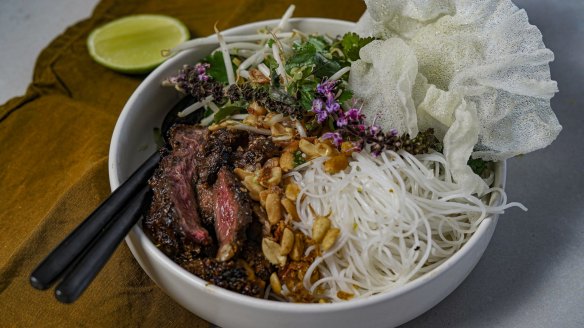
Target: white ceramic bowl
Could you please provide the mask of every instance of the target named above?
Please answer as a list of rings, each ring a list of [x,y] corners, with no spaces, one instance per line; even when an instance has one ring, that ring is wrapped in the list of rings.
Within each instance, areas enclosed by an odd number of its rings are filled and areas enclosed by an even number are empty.
[[[462,248],[442,265],[430,273],[392,291],[364,299],[332,304],[296,304],[271,301],[244,296],[212,285],[181,268],[157,249],[144,233],[140,225],[136,225],[126,239],[133,254],[146,273],[171,297],[184,307],[202,318],[222,327],[336,327],[390,327],[405,323],[433,307],[454,290],[467,276],[481,257],[489,242],[496,225],[497,217],[490,217],[483,221],[478,230]],[[165,115],[180,98],[174,89],[161,87],[161,80],[175,73],[185,63],[194,64],[216,47],[210,46],[183,52],[167,61],[148,76],[127,102],[116,124],[111,143],[109,157],[109,177],[112,190],[116,189],[156,148],[153,138],[153,127],[159,127]],[[308,32],[328,33],[332,35],[343,34],[354,25],[350,22],[326,19],[306,18],[291,20],[292,27]],[[254,33],[258,28],[277,24],[277,20],[249,24],[226,30],[223,34],[230,35]],[[495,185],[503,187],[505,182],[505,163],[497,164]]]

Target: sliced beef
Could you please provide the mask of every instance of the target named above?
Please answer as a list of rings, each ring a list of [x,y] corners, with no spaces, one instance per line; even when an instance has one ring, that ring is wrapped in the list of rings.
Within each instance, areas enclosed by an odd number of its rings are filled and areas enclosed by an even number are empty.
[[[153,191],[151,205],[144,217],[142,224],[145,231],[150,237],[153,242],[166,254],[175,260],[186,257],[198,257],[202,250],[201,246],[189,238],[186,238],[182,228],[177,219],[177,215],[171,197],[171,193],[172,185],[166,175],[165,169],[158,169],[149,181],[151,187]],[[161,166],[164,166],[164,162],[172,160],[169,157],[168,160],[163,160]]]
[[[183,238],[181,229],[174,217],[174,212],[168,189],[170,187],[165,178],[163,170],[157,170],[154,175],[149,181],[150,185],[154,192],[153,192],[151,205],[143,220],[142,224],[145,231],[157,247],[161,249],[164,253],[173,258],[178,254],[184,251],[183,242]]]
[[[196,185],[197,198],[201,217],[202,221],[205,226],[214,226],[214,221],[215,202],[213,192],[213,186],[210,186],[206,183],[199,181]]]
[[[224,261],[231,259],[239,249],[245,236],[245,231],[252,219],[251,205],[248,196],[243,187],[231,170],[226,167],[222,167],[218,172],[218,176],[213,188],[213,193],[215,200],[215,231],[219,248],[217,255],[217,260]]]
[[[247,193],[233,172],[234,167],[253,167],[252,172],[268,159],[278,155],[278,147],[267,137],[223,129],[212,132],[200,126],[176,125],[169,130],[168,138],[171,149],[165,151],[164,156],[149,183],[153,191],[152,202],[143,221],[143,228],[156,245],[177,263],[198,276],[216,285],[244,294],[258,297],[263,296],[265,286],[273,269],[261,252],[261,240],[269,230],[266,213],[260,205],[250,200]]]
[[[170,193],[170,198],[177,216],[179,224],[186,236],[198,243],[205,245],[210,243],[211,239],[207,230],[202,225],[201,219],[198,212],[198,206],[195,194],[194,186],[194,182],[196,178],[196,165],[194,161],[187,156],[171,156],[164,158],[165,162],[171,162],[171,165],[165,165],[167,168],[167,176],[168,180],[171,184]]]
[[[210,137],[210,132],[204,127],[188,125],[174,125],[169,131],[169,141],[171,145],[173,153],[186,156],[195,154],[201,151],[209,139]]]
[[[207,230],[202,227],[195,195],[194,187],[197,180],[197,166],[195,154],[199,153],[209,136],[208,130],[200,127],[183,125],[178,125],[169,130],[169,138],[172,149],[161,161],[154,175],[149,182],[153,192],[153,199],[149,210],[143,222],[144,228],[158,246],[166,253],[176,257],[180,252],[199,253],[201,248],[196,245],[209,245],[212,241]]]
[[[200,166],[199,167],[199,177],[201,181],[210,185],[214,184],[217,177],[217,173],[222,166],[233,167],[233,155],[238,147],[240,147],[246,143],[247,133],[241,131],[221,129],[212,133],[206,143],[205,143],[203,151],[198,154]]]
[[[279,155],[279,147],[275,144],[273,142],[270,137],[250,133],[248,142],[246,146],[238,149],[235,155],[235,166],[238,167],[243,168],[249,171],[254,171],[258,168],[268,159]]]

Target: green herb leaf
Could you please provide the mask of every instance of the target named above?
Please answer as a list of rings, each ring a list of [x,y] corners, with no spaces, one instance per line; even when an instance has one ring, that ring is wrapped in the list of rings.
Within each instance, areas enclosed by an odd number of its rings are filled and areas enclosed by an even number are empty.
[[[327,49],[329,47],[327,42],[325,38],[321,35],[312,35],[308,37],[307,43],[313,45],[317,52],[318,51],[323,51]]]
[[[467,163],[471,168],[475,174],[480,175],[484,172],[488,165],[488,162],[483,160],[479,158],[474,159],[470,158]]]
[[[345,103],[347,101],[352,99],[353,97],[353,92],[350,90],[346,89],[345,88],[337,99],[337,101],[341,104]]]
[[[276,61],[272,56],[269,56],[264,59],[264,64],[272,71],[276,69],[277,69],[278,65]]]
[[[213,113],[213,112],[210,108],[206,108],[205,113],[204,111],[203,117],[207,117]]]
[[[271,78],[271,85],[276,88],[279,88],[280,86],[280,75],[278,74],[276,69],[272,69],[270,74]]]
[[[305,127],[307,130],[307,131],[311,133],[315,131],[321,127],[321,124],[318,123],[316,118],[314,116],[312,119],[305,123]]]
[[[334,120],[330,115],[327,119],[326,123],[327,123],[329,130],[334,131],[335,129],[335,124]]]
[[[315,93],[317,82],[315,81],[305,81],[305,83],[301,85],[299,89],[298,90],[299,98],[299,102],[302,107],[306,110],[308,111],[312,109],[312,104],[315,97]]]
[[[242,108],[241,107],[233,106],[225,106],[227,107],[220,108],[220,110],[216,112],[213,119],[213,123],[218,123],[222,120],[229,116],[239,112]]]
[[[220,51],[216,51],[203,59],[202,61],[210,64],[210,66],[207,70],[206,73],[210,76],[217,81],[221,83],[228,83],[228,79],[222,52]],[[235,72],[236,67],[232,64]]]
[[[314,65],[314,58],[317,52],[316,48],[313,44],[306,42],[308,43],[295,44],[294,49],[295,51],[293,56],[287,60],[286,65],[286,71],[289,72],[292,68],[297,67],[306,66],[310,66]]]
[[[361,38],[357,33],[351,32],[353,33],[346,33],[343,37],[341,41],[342,50],[346,57],[352,61],[359,60],[359,52],[361,48],[368,44],[375,39],[371,37],[365,38]]]
[[[341,69],[341,65],[337,62],[327,58],[321,53],[316,53],[314,58],[315,66],[313,73],[317,78],[329,77]]]
[[[303,153],[299,150],[294,153],[294,157],[293,164],[295,168],[297,166],[303,164],[307,161],[306,160],[303,156]]]

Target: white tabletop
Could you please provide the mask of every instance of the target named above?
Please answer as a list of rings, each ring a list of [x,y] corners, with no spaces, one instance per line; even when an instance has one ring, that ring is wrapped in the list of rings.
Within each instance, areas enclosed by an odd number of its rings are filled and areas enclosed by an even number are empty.
[[[403,327],[584,327],[584,145],[584,10],[584,0],[516,0],[517,5],[526,9],[532,23],[541,29],[546,45],[555,52],[556,59],[551,66],[552,76],[558,83],[560,91],[552,100],[552,106],[564,128],[557,140],[548,148],[508,161],[507,193],[510,201],[520,201],[530,209],[527,213],[514,208],[502,215],[490,245],[481,261],[461,286],[437,306]],[[34,62],[40,51],[69,25],[90,15],[98,0],[55,0],[47,1],[25,0],[1,0],[0,5],[0,44],[0,103],[23,93],[31,79]]]
[[[0,0],[0,42],[1,46],[0,55],[0,105],[13,97],[23,95],[28,85],[31,81],[35,62],[41,50],[47,46],[49,42],[62,33],[69,26],[82,19],[90,16],[98,0],[52,0],[48,1],[28,0]]]

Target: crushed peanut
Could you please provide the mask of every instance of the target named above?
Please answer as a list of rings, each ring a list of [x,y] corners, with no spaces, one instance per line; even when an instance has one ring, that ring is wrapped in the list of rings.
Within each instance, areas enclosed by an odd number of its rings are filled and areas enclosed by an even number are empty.
[[[285,228],[283,232],[281,243],[280,255],[287,255],[292,251],[295,239],[294,234],[289,228]]]
[[[303,153],[307,155],[309,160],[317,157],[321,156],[317,149],[317,147],[312,143],[306,139],[301,139],[299,142],[299,148]]]
[[[243,179],[242,183],[247,190],[248,190],[250,198],[256,201],[260,201],[259,193],[265,189],[259,184],[258,184],[253,175],[249,175],[251,176],[247,176]]]
[[[295,183],[291,182],[292,183],[287,184],[285,188],[285,194],[286,198],[293,202],[296,201],[298,195],[300,191],[300,187]]]
[[[329,158],[324,162],[324,167],[325,171],[329,174],[335,174],[343,170],[347,167],[349,163],[348,158],[344,155],[337,155]]]
[[[263,238],[262,243],[262,251],[267,260],[272,264],[277,265],[285,265],[286,263],[287,257],[279,254],[281,253],[280,246],[278,243],[268,238]]]
[[[300,232],[298,232],[294,234],[294,239],[295,237],[294,244],[292,250],[289,255],[292,260],[296,261],[300,261],[303,255],[304,251],[304,235]]]
[[[274,292],[279,295],[281,295],[282,290],[282,286],[279,278],[276,272],[273,272],[270,277],[270,281],[271,287]]]
[[[312,227],[312,238],[315,242],[320,243],[323,239],[325,236],[331,225],[331,222],[329,218],[324,216],[320,216],[315,219],[315,220]]]
[[[265,76],[259,69],[253,68],[249,70],[250,79],[249,80],[254,83],[263,84],[268,84],[272,81],[271,80],[270,78]]]
[[[297,212],[296,207],[292,201],[287,198],[283,198],[282,197],[281,202],[282,205],[293,221],[298,221],[300,220]]]
[[[280,158],[280,166],[282,170],[282,171],[287,172],[291,171],[294,167],[294,154],[291,152],[283,152]]]
[[[255,175],[251,172],[244,170],[240,168],[236,168],[235,167],[234,172],[240,180],[246,179],[244,177],[251,176]]]
[[[340,230],[337,228],[333,227],[328,230],[325,235],[323,239],[321,244],[321,248],[324,252],[328,250],[333,246],[337,239],[340,234]]]
[[[279,222],[281,218],[282,214],[281,213],[281,207],[280,198],[277,194],[273,193],[269,193],[266,197],[265,204],[266,202],[266,211],[268,215],[268,221],[273,225]]]
[[[247,109],[248,113],[253,115],[255,116],[259,116],[266,115],[267,113],[267,109],[256,102],[255,101],[251,103],[250,103]]]

